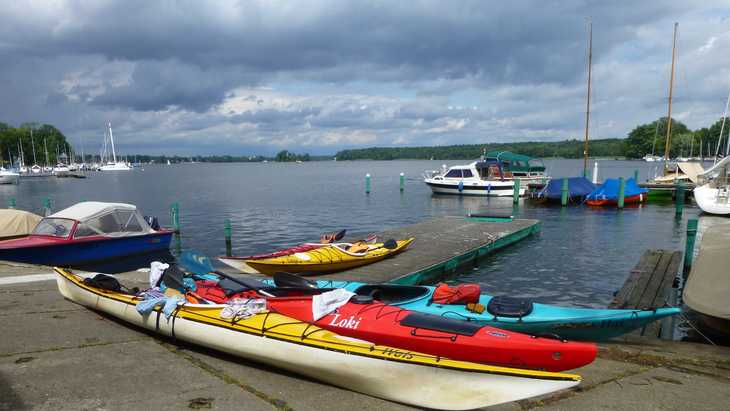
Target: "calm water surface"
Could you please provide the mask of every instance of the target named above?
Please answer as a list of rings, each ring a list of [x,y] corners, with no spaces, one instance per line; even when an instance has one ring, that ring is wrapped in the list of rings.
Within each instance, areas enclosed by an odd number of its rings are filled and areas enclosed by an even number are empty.
[[[253,254],[316,239],[320,233],[345,228],[352,234],[364,234],[414,223],[433,217],[491,210],[513,210],[511,199],[434,196],[420,178],[424,170],[439,169],[443,161],[360,161],[354,162],[268,163],[151,165],[132,172],[92,173],[88,179],[24,179],[19,186],[0,186],[0,200],[4,205],[13,196],[19,208],[40,213],[44,197],[51,197],[55,211],[85,200],[134,203],[146,214],[158,216],[162,225],[170,225],[169,205],[175,201],[180,204],[183,249],[195,249],[212,256],[223,254],[225,250],[223,226],[226,217],[232,220],[234,254]],[[652,204],[623,210],[580,207],[549,207],[535,205],[521,198],[516,217],[542,219],[542,233],[506,249],[488,258],[476,269],[465,272],[454,278],[454,282],[474,281],[481,283],[485,292],[531,297],[541,302],[601,307],[606,305],[646,248],[682,249],[685,220],[698,215],[698,208],[687,206],[683,222],[674,220],[674,204]],[[642,181],[655,174],[654,163],[619,161],[599,161],[599,178],[631,176],[636,168]],[[551,176],[576,176],[582,171],[582,160],[545,160]],[[364,175],[372,174],[372,192],[368,197],[364,192]],[[402,171],[406,176],[405,193],[399,192],[399,175]],[[448,166],[464,162],[448,161]]]

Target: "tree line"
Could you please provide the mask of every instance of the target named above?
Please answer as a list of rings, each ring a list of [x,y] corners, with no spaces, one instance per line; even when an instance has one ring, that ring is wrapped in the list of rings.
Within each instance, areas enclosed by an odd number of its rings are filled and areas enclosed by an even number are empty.
[[[22,153],[22,163],[29,166],[34,165],[34,160],[39,165],[55,165],[59,160],[59,155],[63,156],[62,153],[71,153],[71,148],[63,133],[53,126],[48,124],[24,123],[18,127],[14,127],[8,124],[0,122],[0,162],[4,166],[9,166],[11,157],[14,165],[18,165]],[[48,161],[46,161],[46,147],[48,155]]]
[[[406,147],[378,147],[342,150],[335,154],[338,160],[443,159],[452,160],[477,158],[485,151],[509,151],[534,157],[583,158],[584,141],[577,139],[571,139],[557,142],[545,142],[539,141],[512,143],[496,143],[436,146]],[[626,138],[600,139],[589,141],[589,153],[591,157],[604,157],[637,159],[652,153],[663,157],[665,148],[667,125],[667,117],[662,117],[656,121],[638,126],[630,132]],[[720,135],[723,119],[721,118],[709,127],[704,127],[693,131],[679,121],[672,118],[670,157],[699,155],[701,144],[703,156],[708,157],[708,144],[714,156]],[[727,136],[730,125],[730,120],[725,125],[723,135]]]

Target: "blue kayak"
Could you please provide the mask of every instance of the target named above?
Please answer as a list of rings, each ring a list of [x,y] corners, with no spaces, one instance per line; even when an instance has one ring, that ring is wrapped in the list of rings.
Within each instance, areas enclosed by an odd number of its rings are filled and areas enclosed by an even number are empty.
[[[316,281],[317,288],[343,288],[360,295],[370,296],[377,300],[406,309],[450,318],[476,322],[481,325],[488,325],[500,328],[534,335],[553,334],[565,339],[593,341],[604,341],[634,331],[662,318],[678,314],[680,308],[666,307],[644,310],[632,309],[593,309],[564,307],[535,303],[531,301],[501,296],[497,297],[481,294],[479,302],[485,309],[481,314],[468,310],[466,305],[452,304],[444,305],[431,302],[435,287],[386,284],[370,284],[357,282],[335,281],[321,281]],[[275,285],[274,280],[263,280],[266,284]]]

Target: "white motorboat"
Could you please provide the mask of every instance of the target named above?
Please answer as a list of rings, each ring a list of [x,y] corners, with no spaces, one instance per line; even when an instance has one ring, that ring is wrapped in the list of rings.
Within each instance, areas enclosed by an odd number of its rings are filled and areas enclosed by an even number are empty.
[[[0,184],[18,184],[19,180],[20,174],[16,172],[7,170],[4,168],[0,168]]]
[[[650,154],[648,154],[643,157],[643,159],[644,161],[649,162],[657,162],[662,161],[663,158],[659,156]]]
[[[424,176],[424,182],[437,194],[473,195],[484,196],[512,196],[514,192],[513,174],[503,169],[502,162],[490,158],[483,160],[476,161],[466,165],[459,165],[448,168],[444,165],[441,171],[426,172]],[[525,195],[527,184],[520,185],[519,196]]]
[[[42,167],[36,164],[34,164],[30,169],[31,173],[35,174],[39,174],[42,173]]]
[[[129,171],[133,169],[129,165],[124,162],[117,162],[117,160],[111,125],[111,123],[108,123],[109,134],[112,152],[112,157],[113,161],[107,163],[99,168],[100,171]]]
[[[53,174],[54,174],[58,177],[67,177],[70,171],[67,165],[66,165],[62,163],[58,163],[54,168],[53,170]]]
[[[694,189],[694,196],[698,206],[706,213],[721,215],[730,215],[730,156],[723,159],[712,167],[698,175],[698,187]]]

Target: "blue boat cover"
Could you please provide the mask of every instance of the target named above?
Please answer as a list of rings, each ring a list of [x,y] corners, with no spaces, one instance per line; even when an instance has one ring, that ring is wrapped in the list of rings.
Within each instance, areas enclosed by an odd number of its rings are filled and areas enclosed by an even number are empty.
[[[587,179],[583,177],[570,177],[568,180],[568,193],[569,199],[576,199],[581,200],[587,195],[596,189],[596,186]],[[553,178],[542,190],[538,195],[538,198],[545,198],[555,200],[560,200],[563,180],[563,178]]]
[[[608,179],[601,185],[592,192],[588,194],[587,199],[604,200],[613,200],[618,198],[619,186],[619,179]],[[624,193],[625,197],[633,196],[644,193],[648,193],[648,190],[639,187],[634,179],[631,178],[626,181]]]

